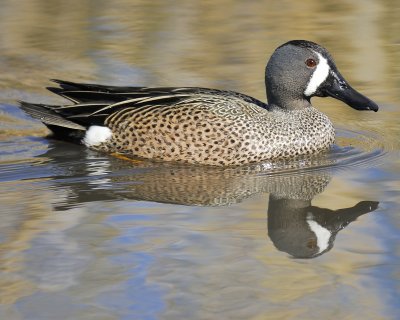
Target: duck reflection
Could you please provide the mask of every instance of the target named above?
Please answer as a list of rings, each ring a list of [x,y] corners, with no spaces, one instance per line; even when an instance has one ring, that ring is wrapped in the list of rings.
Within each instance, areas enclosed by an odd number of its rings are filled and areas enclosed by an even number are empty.
[[[278,198],[271,194],[270,197],[268,215],[268,234],[277,249],[288,253],[295,258],[313,258],[321,255],[332,249],[337,233],[348,225],[362,215],[373,211],[377,209],[379,203],[371,201],[362,201],[352,207],[334,210],[316,207],[311,205],[311,200],[299,199]]]
[[[167,163],[157,163],[137,161],[128,161],[73,146],[69,149],[53,148],[44,156],[57,166],[57,172],[62,173],[53,178],[53,182],[68,190],[67,199],[55,207],[60,211],[86,202],[130,199],[194,206],[226,206],[238,203],[253,195],[261,193],[269,193],[268,216],[268,235],[278,250],[286,252],[296,258],[314,258],[331,250],[338,232],[362,215],[376,210],[379,203],[372,201],[362,201],[352,207],[334,210],[313,206],[310,201],[324,190],[331,180],[331,172],[327,169],[288,172],[287,169],[293,169],[293,164],[282,163],[279,171],[271,174],[270,165],[260,164],[251,166],[230,168],[178,165]],[[82,153],[87,154],[83,164]],[[75,159],[80,159],[78,164],[74,165]],[[326,163],[319,163],[320,167]]]

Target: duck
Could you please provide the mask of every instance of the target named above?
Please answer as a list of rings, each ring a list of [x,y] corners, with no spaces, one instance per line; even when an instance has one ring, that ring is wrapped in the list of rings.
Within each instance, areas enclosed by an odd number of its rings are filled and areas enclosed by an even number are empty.
[[[60,105],[40,104],[20,101],[20,108],[32,117],[41,121],[53,134],[54,138],[76,142],[94,150],[115,154],[128,154],[134,157],[191,164],[222,166],[235,166],[278,159],[287,159],[320,153],[329,149],[335,141],[335,129],[327,116],[312,106],[311,97],[332,97],[357,110],[371,110],[376,112],[379,108],[377,104],[351,87],[341,74],[329,52],[319,44],[305,40],[291,40],[276,48],[265,67],[266,103],[245,94],[233,91],[195,87],[155,87],[133,86],[123,87],[74,82],[52,79],[57,85],[46,89],[69,100],[70,104]]]

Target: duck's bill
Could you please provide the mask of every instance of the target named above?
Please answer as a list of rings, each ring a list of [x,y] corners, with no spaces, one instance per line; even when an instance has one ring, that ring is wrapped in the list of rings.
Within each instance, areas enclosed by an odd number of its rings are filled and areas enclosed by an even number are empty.
[[[329,75],[326,85],[322,90],[325,95],[330,96],[334,98],[342,101],[351,107],[357,110],[371,110],[377,112],[379,108],[377,104],[351,87],[344,79],[340,74]]]

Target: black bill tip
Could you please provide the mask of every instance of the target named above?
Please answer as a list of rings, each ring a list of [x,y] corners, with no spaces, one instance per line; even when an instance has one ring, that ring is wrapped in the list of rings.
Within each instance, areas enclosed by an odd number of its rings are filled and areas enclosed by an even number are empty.
[[[369,110],[373,110],[371,111],[377,112],[379,109],[379,107],[375,102],[371,101],[369,105],[368,105],[366,109]]]

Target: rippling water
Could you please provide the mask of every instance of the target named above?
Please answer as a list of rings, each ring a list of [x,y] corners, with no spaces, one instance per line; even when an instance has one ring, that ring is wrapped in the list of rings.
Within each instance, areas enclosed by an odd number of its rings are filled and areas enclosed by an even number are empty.
[[[0,319],[397,319],[400,313],[400,217],[400,128],[399,5],[394,1],[370,1],[323,3],[317,1],[299,2],[240,2],[228,0],[219,2],[106,1],[0,1],[0,41]],[[121,158],[94,152],[79,146],[46,138],[46,129],[19,111],[14,101],[61,102],[43,89],[50,78],[103,83],[113,85],[187,85],[236,90],[264,100],[263,70],[267,58],[277,45],[294,38],[305,38],[325,45],[334,56],[341,72],[357,89],[378,102],[381,108],[378,113],[358,112],[330,99],[315,99],[314,103],[333,120],[337,131],[336,144],[328,153],[289,161],[269,162],[234,168],[221,168],[181,165]]]

